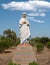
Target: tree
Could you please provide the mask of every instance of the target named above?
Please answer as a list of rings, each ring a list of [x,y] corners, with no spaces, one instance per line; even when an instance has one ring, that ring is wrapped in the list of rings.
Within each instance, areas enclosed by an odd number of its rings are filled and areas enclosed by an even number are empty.
[[[33,41],[36,43],[40,43],[40,37],[37,37],[33,38]]]
[[[47,48],[50,49],[50,42],[47,43]]]
[[[16,47],[19,43],[20,45],[20,38],[17,38],[16,43]]]
[[[12,61],[7,64],[9,65],[21,65],[19,64],[13,63]]]
[[[8,38],[4,38],[6,39],[0,39],[0,52],[5,52],[3,51],[9,48],[14,45],[13,40]]]
[[[37,44],[38,43],[40,43],[40,37],[34,37],[36,38],[31,38],[31,40],[29,40],[29,43],[33,46]]]
[[[14,40],[15,42],[17,38],[17,37],[15,32],[10,30],[9,28],[8,30],[6,30],[4,31],[4,35],[8,38],[10,38]]]
[[[49,38],[47,37],[41,37],[40,42],[44,44],[46,44],[49,40]]]
[[[30,63],[28,64],[30,65],[40,65],[38,63],[34,62]]]
[[[6,35],[4,36],[11,37],[11,30],[10,29],[6,30],[2,33]]]
[[[34,46],[34,41],[32,37],[29,41],[29,44],[33,46]]]
[[[41,43],[37,43],[36,46],[38,52],[40,52],[44,50],[44,45]]]

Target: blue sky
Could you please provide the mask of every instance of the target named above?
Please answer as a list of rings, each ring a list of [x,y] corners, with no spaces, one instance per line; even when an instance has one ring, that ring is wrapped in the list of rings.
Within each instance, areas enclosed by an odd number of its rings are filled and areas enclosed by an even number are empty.
[[[32,38],[33,37],[45,36],[50,37],[50,1],[48,0],[0,0],[0,34],[3,34],[3,31],[7,29],[10,29],[15,31],[18,36],[19,36],[19,26],[18,28],[19,24],[19,19],[20,19],[22,15],[22,11],[23,13],[25,11],[27,14],[27,19],[28,19],[30,23],[30,29]]]

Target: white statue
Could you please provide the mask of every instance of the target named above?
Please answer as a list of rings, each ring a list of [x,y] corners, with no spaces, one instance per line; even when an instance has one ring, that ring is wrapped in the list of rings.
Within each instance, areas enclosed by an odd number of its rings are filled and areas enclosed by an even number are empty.
[[[20,34],[20,39],[21,43],[20,41],[21,45],[22,43],[26,43],[27,42],[27,38],[28,40],[30,36],[31,36],[29,26],[29,22],[26,18],[26,14],[27,13],[23,12],[22,17],[19,22]]]

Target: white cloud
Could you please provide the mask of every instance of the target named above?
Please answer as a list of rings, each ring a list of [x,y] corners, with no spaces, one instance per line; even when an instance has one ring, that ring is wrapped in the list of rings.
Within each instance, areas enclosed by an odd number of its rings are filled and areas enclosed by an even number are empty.
[[[44,21],[35,19],[34,17],[37,16],[41,16],[42,17],[46,16],[46,15],[45,11],[48,10],[50,10],[50,2],[45,1],[43,0],[44,1],[40,0],[28,0],[30,1],[22,2],[17,2],[13,1],[6,4],[4,3],[0,5],[3,7],[6,11],[6,9],[15,10],[20,10],[24,11],[22,10],[26,11],[24,10],[28,11],[28,10],[33,12],[34,13],[29,13],[27,14],[29,19],[32,21],[40,23],[44,23]]]
[[[44,13],[30,13],[26,15],[31,16],[42,16],[43,17],[47,15]]]
[[[29,0],[32,1],[44,1],[42,0]]]
[[[39,20],[35,21],[39,23],[44,23],[46,21]]]
[[[30,16],[39,16],[39,14],[37,13],[30,13],[26,15]]]
[[[46,21],[38,20],[34,18],[34,20],[32,21],[39,23],[44,23]]]
[[[47,15],[45,13],[41,13],[40,16],[44,16],[43,17]]]
[[[30,1],[30,4],[36,6],[34,7],[42,8],[40,7],[46,8],[50,8],[50,2],[44,1]]]
[[[17,2],[13,1],[7,4],[2,4],[2,7],[5,9],[18,10],[32,10],[33,9],[29,3],[25,2]]]
[[[38,9],[45,8],[49,8],[50,10],[50,2],[44,1],[33,1],[21,2],[17,2],[14,1],[10,2],[6,4],[2,4],[2,7],[5,9],[18,10],[33,10],[33,11]]]
[[[27,17],[27,19],[33,22],[42,23],[46,22],[41,20],[36,19],[33,17]]]

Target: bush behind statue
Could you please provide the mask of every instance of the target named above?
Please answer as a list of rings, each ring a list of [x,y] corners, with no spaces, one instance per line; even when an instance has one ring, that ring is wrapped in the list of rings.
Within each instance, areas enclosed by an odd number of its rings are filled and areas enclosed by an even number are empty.
[[[16,42],[16,47],[19,43],[20,45],[20,38],[18,38]]]
[[[44,45],[41,43],[37,43],[36,46],[38,52],[40,52],[44,50]]]
[[[40,65],[38,63],[34,62],[30,63],[28,64],[30,65]]]
[[[47,43],[47,48],[50,49],[50,42]]]

